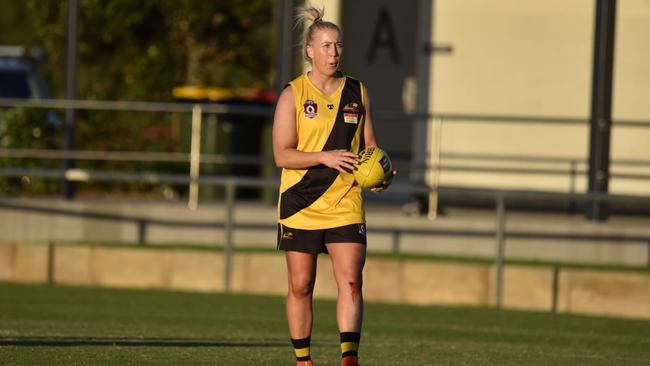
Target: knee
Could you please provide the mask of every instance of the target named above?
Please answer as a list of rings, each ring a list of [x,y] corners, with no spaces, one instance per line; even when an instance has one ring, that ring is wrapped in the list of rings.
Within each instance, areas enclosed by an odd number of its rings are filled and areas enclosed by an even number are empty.
[[[293,296],[300,297],[307,297],[312,295],[314,287],[314,281],[311,277],[307,276],[296,276],[290,279],[289,284],[289,294]]]
[[[346,276],[342,282],[338,284],[339,290],[346,289],[344,290],[349,291],[354,294],[362,292],[363,283],[363,279],[361,274],[352,274]]]

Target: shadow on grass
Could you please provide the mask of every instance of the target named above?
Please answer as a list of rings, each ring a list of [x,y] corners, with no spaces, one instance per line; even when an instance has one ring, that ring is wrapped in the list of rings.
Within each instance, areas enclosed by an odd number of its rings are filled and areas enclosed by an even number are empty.
[[[271,339],[245,340],[192,339],[174,338],[138,338],[104,337],[17,337],[13,338],[0,338],[0,346],[53,347],[101,346],[145,347],[288,347],[288,341]]]

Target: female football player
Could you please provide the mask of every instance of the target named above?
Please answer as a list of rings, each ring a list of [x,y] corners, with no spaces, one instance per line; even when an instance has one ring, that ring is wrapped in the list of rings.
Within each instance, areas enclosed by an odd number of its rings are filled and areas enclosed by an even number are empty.
[[[291,339],[299,366],[311,365],[310,344],[313,317],[312,298],[316,275],[317,257],[318,253],[329,253],[338,289],[337,306],[337,323],[340,330],[342,366],[358,366],[358,351],[363,314],[362,273],[366,256],[366,234],[365,217],[360,187],[355,182],[352,172],[355,167],[357,153],[364,148],[377,146],[372,124],[370,101],[365,87],[360,81],[342,74],[339,70],[343,48],[341,30],[336,24],[323,20],[323,11],[310,7],[299,10],[298,21],[309,24],[304,36],[303,48],[305,58],[311,63],[311,70],[292,81],[285,87],[278,100],[274,117],[273,136],[273,149],[275,162],[282,170],[278,211],[278,248],[285,251],[288,274],[288,292],[286,311]],[[378,192],[390,185],[389,181],[372,190]]]

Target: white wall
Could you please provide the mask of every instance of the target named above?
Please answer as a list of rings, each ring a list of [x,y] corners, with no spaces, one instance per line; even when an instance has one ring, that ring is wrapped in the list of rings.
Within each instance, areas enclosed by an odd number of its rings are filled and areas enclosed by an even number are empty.
[[[453,54],[432,56],[432,77],[431,110],[437,113],[448,113],[589,118],[595,6],[593,0],[547,1],[525,0],[435,0],[433,37],[436,43],[453,45]],[[442,153],[470,153],[543,156],[587,159],[589,146],[589,124],[564,126],[520,123],[481,123],[464,121],[442,123]],[[614,119],[650,119],[650,0],[620,0],[617,24],[617,43],[615,60]],[[538,189],[566,191],[570,184],[568,176],[467,173],[442,171],[440,183],[444,185],[459,185]],[[650,129],[614,127],[612,135],[612,159],[650,159]],[[611,183],[612,193],[650,193],[649,182],[615,179]],[[650,168],[621,168],[614,166],[612,172],[650,173]],[[586,179],[577,180],[577,190],[586,190]],[[567,164],[554,164],[555,169],[568,169]],[[531,163],[512,166],[532,167]],[[442,159],[443,164],[458,163]],[[465,162],[475,166],[479,162]]]

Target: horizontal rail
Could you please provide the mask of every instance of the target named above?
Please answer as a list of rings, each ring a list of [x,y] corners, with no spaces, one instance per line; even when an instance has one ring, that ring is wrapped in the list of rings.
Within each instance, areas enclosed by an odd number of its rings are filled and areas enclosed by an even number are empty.
[[[145,173],[134,173],[113,171],[107,175],[100,171],[91,171],[79,168],[66,171],[60,170],[11,167],[0,168],[0,176],[30,176],[46,178],[57,178],[61,179],[83,181],[100,180],[108,182],[128,182],[130,178],[149,183],[173,183],[178,184],[192,182],[190,178],[186,180],[175,174],[149,172]],[[426,165],[421,169],[431,168],[449,172],[467,172],[489,174],[518,174],[568,176],[582,176],[586,175],[586,170],[518,168],[480,166]],[[632,173],[610,173],[611,178],[634,180],[650,180],[650,174]],[[212,159],[206,159],[200,163],[217,163],[222,164],[230,162],[222,157],[217,156]],[[158,161],[144,159],[140,162]],[[204,183],[203,178],[199,178],[198,183]],[[186,159],[177,161],[187,162]]]
[[[199,105],[203,113],[259,116],[271,117],[275,108],[271,106],[249,105],[243,105],[222,103],[160,102],[124,101],[75,100],[55,99],[28,99],[0,98],[0,107],[23,107],[36,108],[59,109],[98,110],[121,111],[154,112],[191,113],[194,106]]]
[[[104,151],[82,150],[27,149],[0,149],[0,157],[9,158],[39,159],[60,160],[81,160],[114,161],[149,162],[190,162],[190,153],[178,152],[149,152],[127,151]],[[222,164],[261,165],[274,162],[271,158],[264,158],[259,156],[239,155],[211,154],[201,153],[201,163]]]
[[[42,149],[26,149],[0,148],[0,157],[8,158],[62,160],[128,161],[137,162],[190,162],[190,154],[182,152],[154,152],[120,151],[74,150]],[[547,164],[567,164],[587,165],[586,159],[565,157],[551,157],[487,154],[473,154],[450,153],[440,155],[443,160],[472,160],[496,162],[513,162]],[[274,164],[273,158],[260,156],[228,154],[214,154],[202,153],[201,158],[201,163],[215,164],[260,165]],[[632,159],[611,160],[611,168],[622,167],[650,167],[650,160]],[[406,167],[413,169],[446,168],[457,169],[450,165],[444,164],[438,166],[423,164],[412,163],[406,160],[393,160],[394,165]]]
[[[82,216],[86,218],[122,222],[130,222],[145,225],[169,227],[192,228],[197,229],[202,228],[225,229],[227,223],[219,221],[170,219],[153,218],[145,216],[88,211],[89,210],[80,211],[69,209],[25,205],[0,199],[0,209],[10,209],[14,210],[75,217]],[[583,243],[598,240],[614,242],[618,244],[643,243],[650,241],[650,235],[641,235],[637,234],[631,235],[581,233],[549,232],[513,230],[505,232],[505,238],[552,240],[569,240]],[[383,225],[372,228],[373,233],[382,234],[401,235],[405,234],[483,238],[494,238],[494,230],[477,230],[430,228],[409,228]],[[277,230],[277,224],[259,223],[251,223],[233,222],[233,229],[256,230]]]
[[[187,184],[192,181],[196,181],[202,184],[222,186],[231,185],[248,188],[263,188],[268,187],[275,188],[279,187],[279,180],[272,178],[262,178],[234,176],[203,175],[194,180],[188,174],[131,173],[116,171],[89,171],[81,169],[42,169],[20,168],[0,168],[0,176],[27,177],[37,178],[64,179],[80,182],[125,182]],[[598,200],[606,202],[621,202],[650,203],[650,196],[594,193],[571,193],[527,190],[507,190],[483,188],[446,187],[442,186],[437,188],[419,184],[395,182],[390,186],[390,192],[403,193],[425,194],[436,191],[440,194],[460,194],[471,196],[495,197],[500,194],[507,198],[516,197],[558,198],[569,198],[577,202],[581,201]]]
[[[46,99],[32,99],[0,98],[0,107],[20,107],[62,109],[101,110],[151,112],[182,112],[191,113],[193,105],[199,105],[204,113],[261,116],[273,116],[274,106],[242,105],[230,103],[153,102],[137,101],[110,101],[88,100]],[[393,120],[398,119],[411,119],[416,122],[426,122],[431,119],[439,118],[445,121],[468,122],[508,123],[531,123],[573,125],[589,125],[589,119],[576,117],[541,116],[493,115],[453,113],[408,113],[392,110],[376,110],[374,114],[379,119]],[[637,127],[650,128],[650,121],[642,120],[621,119],[612,121],[614,126]]]
[[[427,123],[428,120],[438,118],[445,122],[476,123],[518,123],[539,124],[562,125],[583,125],[588,127],[590,123],[589,118],[565,117],[547,116],[549,117],[533,116],[501,115],[465,114],[443,113],[435,113],[423,114],[419,113],[411,114],[401,112],[378,110],[374,112],[375,119],[396,120],[412,120],[418,123]],[[612,121],[613,127],[623,127],[650,128],[650,121],[646,120],[640,120],[622,119]]]
[[[571,163],[588,165],[588,159],[581,157],[550,157],[527,155],[488,154],[466,153],[441,153],[441,159],[452,160],[480,160],[493,161],[516,162],[545,163],[572,164]],[[650,160],[638,159],[612,159],[610,162],[611,165],[622,166],[650,166]]]

